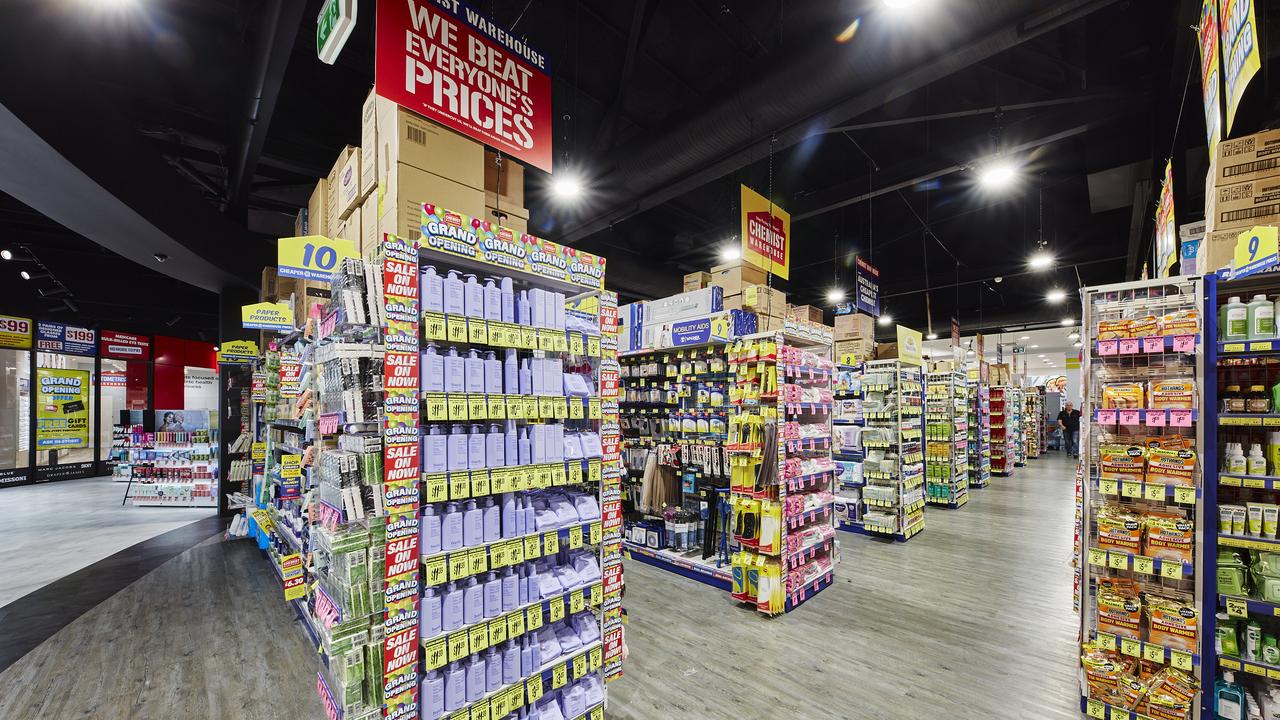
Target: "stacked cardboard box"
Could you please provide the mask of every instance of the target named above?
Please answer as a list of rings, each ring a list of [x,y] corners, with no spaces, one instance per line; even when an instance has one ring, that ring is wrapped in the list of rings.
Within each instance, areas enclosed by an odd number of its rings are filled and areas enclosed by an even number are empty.
[[[688,292],[704,288],[712,284],[712,276],[709,272],[701,271],[684,275],[683,292]]]
[[[875,319],[868,315],[857,313],[846,315],[839,315],[835,317],[834,334],[834,355],[840,362],[846,362],[846,356],[848,364],[856,364],[875,357],[875,344],[874,337]]]
[[[806,321],[818,324],[822,324],[824,319],[824,311],[820,308],[807,305],[791,306],[787,307],[786,317],[801,321]]]
[[[721,288],[724,296],[740,295],[748,285],[755,285],[766,284],[767,272],[742,261],[733,261],[735,262],[712,266],[710,273],[710,284]]]
[[[1011,369],[1009,363],[994,363],[989,365],[989,384],[993,386],[1010,385],[1012,378]]]
[[[1202,251],[1205,262],[1202,272],[1211,272],[1230,264],[1238,235],[1255,226],[1280,224],[1280,130],[1269,130],[1260,133],[1220,142],[1211,169],[1206,194],[1206,232]]]
[[[525,207],[524,178],[524,167],[509,158],[499,156],[495,151],[485,149],[484,156],[485,218],[491,222],[521,233],[528,233],[529,210]]]

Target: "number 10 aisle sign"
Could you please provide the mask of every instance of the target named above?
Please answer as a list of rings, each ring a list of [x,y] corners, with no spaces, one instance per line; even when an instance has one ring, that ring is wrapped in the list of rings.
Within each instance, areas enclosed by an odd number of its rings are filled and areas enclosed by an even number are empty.
[[[344,259],[358,257],[353,241],[339,238],[332,239],[317,235],[295,237],[283,238],[278,241],[278,276],[283,277],[328,281]]]

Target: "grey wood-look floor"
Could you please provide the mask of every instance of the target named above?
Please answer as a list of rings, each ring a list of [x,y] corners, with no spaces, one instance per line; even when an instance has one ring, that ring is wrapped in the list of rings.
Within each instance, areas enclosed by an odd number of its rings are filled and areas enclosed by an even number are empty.
[[[839,532],[843,553],[835,584],[789,615],[768,619],[731,605],[720,591],[639,563],[626,565],[629,657],[624,677],[610,685],[608,718],[622,720],[680,717],[739,720],[745,718],[873,718],[880,720],[1031,718],[1046,720],[1080,718],[1075,678],[1076,624],[1071,605],[1072,577],[1073,463],[1052,453],[972,494],[971,502],[960,510],[927,509],[925,532],[903,545]]]

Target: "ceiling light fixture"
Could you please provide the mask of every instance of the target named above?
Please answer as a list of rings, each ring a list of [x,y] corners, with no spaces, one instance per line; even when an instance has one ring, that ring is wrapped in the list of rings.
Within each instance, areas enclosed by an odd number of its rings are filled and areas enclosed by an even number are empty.
[[[882,0],[882,3],[887,10],[896,13],[900,13],[918,5],[921,0]]]
[[[78,313],[79,309],[70,299],[64,298],[63,302],[67,309],[71,310],[73,312]]]
[[[1073,344],[1074,347],[1082,347],[1082,342],[1081,342],[1078,341]]]
[[[553,179],[551,186],[552,193],[555,198],[562,201],[570,201],[578,199],[584,190],[579,179],[571,175],[564,175]]]
[[[931,332],[926,336],[928,340],[934,340],[938,339],[938,334],[936,333]]]
[[[1061,325],[1065,327],[1072,326],[1076,323],[1073,318],[1065,318],[1061,320]]]
[[[1066,298],[1066,292],[1061,289],[1054,289],[1049,291],[1046,296],[1046,300],[1051,303],[1058,303],[1063,302]]]
[[[1019,339],[1024,341],[1030,339],[1030,336],[1028,335],[1024,335],[1019,338]]]
[[[725,247],[721,252],[721,258],[727,262],[731,262],[741,258],[741,251],[737,244],[733,244]]]
[[[5,249],[0,251],[0,259],[7,261],[13,259],[13,254],[11,250]]]
[[[65,287],[57,286],[56,287],[47,289],[43,288],[38,289],[38,293],[43,297],[53,297],[67,294],[68,292]]]
[[[1033,270],[1042,270],[1050,268],[1054,263],[1055,259],[1053,255],[1046,251],[1040,250],[1030,256],[1029,265]]]
[[[21,279],[26,280],[30,280],[31,276],[29,272],[25,270],[20,272]]]
[[[1033,344],[1029,346],[1032,349],[1038,349],[1040,346],[1037,344]]]
[[[892,316],[885,314],[887,315],[881,315],[878,319],[878,324],[882,326],[887,326],[893,323],[893,319]]]
[[[1012,186],[1017,176],[1017,171],[1014,165],[1007,160],[997,159],[987,163],[979,169],[978,179],[980,184],[987,191],[1000,191],[1005,190]]]
[[[833,304],[843,302],[846,298],[846,293],[843,289],[837,288],[832,288],[827,292],[826,297],[828,302]]]

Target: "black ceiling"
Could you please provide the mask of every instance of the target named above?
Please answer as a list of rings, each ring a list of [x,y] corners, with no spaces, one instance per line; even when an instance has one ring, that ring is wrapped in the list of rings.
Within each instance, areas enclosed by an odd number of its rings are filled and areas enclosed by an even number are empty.
[[[549,55],[554,69],[555,161],[587,175],[591,196],[571,210],[547,201],[545,173],[527,172],[533,231],[610,257],[610,283],[630,299],[678,291],[681,274],[715,264],[718,251],[737,234],[739,182],[769,194],[793,214],[792,300],[822,305],[832,285],[847,287],[852,257],[860,252],[881,267],[886,307],[900,323],[943,326],[956,314],[966,330],[1057,320],[1065,310],[1044,304],[1046,289],[1118,281],[1133,275],[1149,247],[1158,164],[1174,152],[1180,221],[1200,216],[1198,190],[1206,169],[1197,77],[1187,73],[1198,66],[1192,31],[1199,3],[1146,1],[923,0],[907,17],[892,16],[880,0],[825,2],[726,0],[720,2],[476,0],[475,5]],[[70,293],[86,322],[147,332],[217,335],[217,288],[251,284],[274,253],[273,238],[292,233],[292,217],[343,144],[359,144],[360,105],[372,82],[372,0],[362,3],[356,31],[334,67],[316,60],[314,39],[319,0],[298,4],[280,0],[133,0],[133,10],[110,16],[89,0],[14,2],[0,36],[0,106],[159,232],[151,239],[111,216],[98,223],[80,207],[44,202],[58,187],[57,177],[24,186],[16,169],[0,170],[0,188],[13,194],[0,202],[0,242],[27,246]],[[1015,190],[997,196],[978,190],[973,165],[1000,150],[1024,165]],[[39,282],[0,282],[0,310],[43,314],[59,304],[38,295]],[[1060,262],[1048,273],[1027,273],[1026,258],[1042,238]],[[254,125],[247,118],[259,89],[270,112]],[[162,266],[150,258],[176,243],[181,256]],[[857,32],[845,43],[834,38],[857,18]]]

